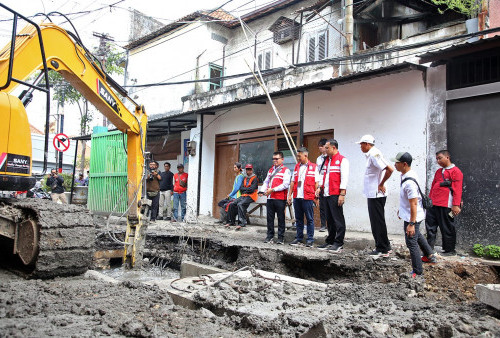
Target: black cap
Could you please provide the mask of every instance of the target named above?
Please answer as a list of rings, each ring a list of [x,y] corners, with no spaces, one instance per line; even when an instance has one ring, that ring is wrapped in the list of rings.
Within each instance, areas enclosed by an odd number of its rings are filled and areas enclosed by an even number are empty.
[[[411,165],[412,161],[412,157],[410,153],[406,152],[400,152],[395,156],[397,157],[390,159],[394,162],[397,162],[406,163],[409,165]]]
[[[180,163],[177,165],[177,168],[184,168],[184,165]]]

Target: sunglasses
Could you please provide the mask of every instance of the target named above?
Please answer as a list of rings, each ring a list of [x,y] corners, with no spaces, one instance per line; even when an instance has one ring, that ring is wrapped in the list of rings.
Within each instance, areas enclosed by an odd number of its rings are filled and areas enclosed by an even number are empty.
[[[272,158],[273,161],[277,161],[281,158]]]

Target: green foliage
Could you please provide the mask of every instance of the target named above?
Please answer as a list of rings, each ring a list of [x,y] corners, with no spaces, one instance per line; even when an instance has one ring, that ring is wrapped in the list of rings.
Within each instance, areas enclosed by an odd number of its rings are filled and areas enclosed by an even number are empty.
[[[448,10],[451,10],[459,13],[465,15],[470,18],[475,17],[481,8],[482,0],[430,0],[435,4],[439,6],[444,6],[447,8],[443,10],[438,7],[438,11],[442,14]]]
[[[66,192],[71,190],[72,177],[72,174],[62,173],[63,174],[59,174],[64,180],[63,186]],[[50,187],[46,185],[46,181],[48,177],[48,175],[41,180],[41,186],[44,191],[50,193],[51,191]]]
[[[490,245],[484,246],[480,244],[476,244],[473,246],[473,250],[476,255],[480,257],[483,257],[495,259],[500,259],[500,246],[494,245]]]

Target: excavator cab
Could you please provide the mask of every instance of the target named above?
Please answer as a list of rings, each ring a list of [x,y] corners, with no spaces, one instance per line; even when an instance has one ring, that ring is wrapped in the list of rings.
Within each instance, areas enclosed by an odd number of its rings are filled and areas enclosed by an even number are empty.
[[[0,136],[0,175],[0,191],[24,191],[32,188],[35,184],[36,180],[31,174],[32,147],[31,142],[30,127],[28,121],[26,110],[20,100],[14,96],[0,91]]]

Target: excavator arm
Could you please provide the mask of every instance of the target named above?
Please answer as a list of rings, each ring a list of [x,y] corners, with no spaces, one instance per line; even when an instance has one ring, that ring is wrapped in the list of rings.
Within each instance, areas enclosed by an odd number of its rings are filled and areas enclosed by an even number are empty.
[[[106,74],[101,67],[81,44],[72,37],[67,31],[52,23],[43,23],[38,26],[28,25],[15,35],[15,45],[9,44],[0,51],[0,92],[10,93],[20,84],[36,72],[47,68],[58,72],[121,131],[127,134],[128,188],[128,223],[125,244],[124,262],[133,267],[142,254],[142,245],[144,238],[138,203],[141,199],[141,189],[144,170],[144,158],[145,136],[147,124],[147,116],[143,106],[138,105],[129,98],[125,90],[120,87],[110,78]],[[131,103],[132,111],[127,108],[117,92]]]

